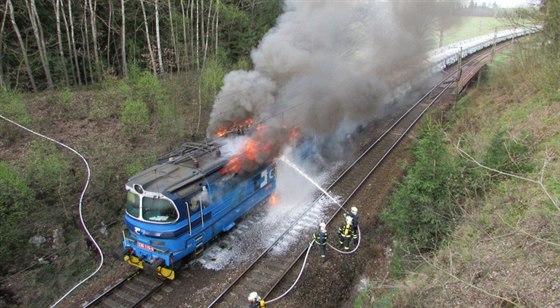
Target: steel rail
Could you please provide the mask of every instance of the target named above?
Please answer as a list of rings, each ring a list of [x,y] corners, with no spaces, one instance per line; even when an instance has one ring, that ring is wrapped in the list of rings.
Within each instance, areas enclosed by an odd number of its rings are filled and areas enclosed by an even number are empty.
[[[432,98],[430,102],[391,146],[382,157],[355,188],[331,217],[328,221],[327,224],[333,220],[367,180],[412,128],[433,105],[454,83],[449,83]],[[434,90],[452,78],[458,73],[458,68],[445,77],[433,87],[404,113],[387,129],[351,164],[330,184],[326,190],[328,191],[335,185],[366,155],[413,110],[430,95],[434,94]],[[295,221],[286,231],[279,236],[277,240],[268,247],[225,289],[208,307],[212,307],[218,303],[234,286],[238,284],[245,275],[287,234],[296,223]],[[264,298],[271,294],[278,285],[290,271],[301,259],[308,248],[306,247],[282,274],[281,276],[265,294]],[[475,62],[478,62],[490,55],[486,49],[482,54],[474,56],[462,66],[467,66]],[[322,195],[321,193],[311,204],[310,209]],[[506,47],[502,45],[498,50]],[[457,80],[457,85],[461,80]]]
[[[366,155],[398,125],[406,117],[422,103],[428,96],[433,95],[436,89],[456,76],[458,68],[443,78],[424,95],[419,99],[410,107],[396,120],[345,169],[326,189],[326,192],[330,190],[344,178],[362,159]],[[331,222],[340,212],[359,190],[367,180],[412,128],[432,106],[454,83],[448,83],[437,95],[432,98],[430,102],[390,147],[382,157],[345,199],[340,206],[328,220],[327,224]],[[247,273],[284,238],[297,223],[296,220],[246,268],[233,282],[228,285],[225,289],[208,307],[212,307],[222,300],[222,299],[234,286],[238,284]],[[91,307],[98,304],[112,293],[130,281],[142,271],[138,270],[126,277],[100,295],[83,307]],[[264,294],[264,298],[270,295],[286,276],[301,259],[309,247],[306,246],[282,273],[269,290]],[[162,281],[145,294],[135,303],[130,307],[138,307],[142,303],[160,290],[167,281]],[[487,51],[485,54],[476,55],[462,65],[465,67],[490,55]],[[314,207],[323,194],[319,194],[310,204],[308,210]],[[503,43],[497,50],[504,48]]]
[[[92,301],[83,306],[85,308],[91,307],[98,304],[99,303],[111,293],[119,288],[123,285],[128,281],[129,281],[133,278],[138,275],[142,272],[139,268],[136,271],[126,277],[122,279],[114,285],[106,290]]]

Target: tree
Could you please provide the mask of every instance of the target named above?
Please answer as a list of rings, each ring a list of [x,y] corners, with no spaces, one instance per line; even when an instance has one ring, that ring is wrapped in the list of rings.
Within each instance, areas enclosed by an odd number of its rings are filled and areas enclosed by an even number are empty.
[[[128,69],[126,55],[126,24],[125,19],[126,21],[125,7],[124,0],[121,0],[121,51],[122,73],[124,78],[127,79],[128,77]]]
[[[8,10],[7,7],[7,2],[5,3],[2,20],[0,27],[0,53],[3,53],[3,37],[5,22],[7,15]],[[0,61],[0,88],[4,88],[4,83],[3,70],[2,61]]]
[[[140,0],[143,15],[145,28],[146,39],[149,52],[150,59],[153,73],[157,75],[157,72],[155,60],[151,44],[149,31],[148,24],[145,7],[144,4],[144,0]]]
[[[38,16],[34,0],[30,0],[29,2],[25,1],[29,16],[32,28],[37,44],[40,58],[44,71],[47,80],[47,84],[48,88],[53,88],[53,83],[50,70],[49,61],[47,55],[43,33],[41,23]]]
[[[165,73],[165,70],[163,66],[162,56],[161,39],[160,32],[160,28],[159,11],[158,0],[155,0],[154,5],[155,5],[156,33],[157,54],[158,54],[159,73],[161,74]]]
[[[37,91],[37,87],[33,75],[27,54],[27,50],[24,43],[20,32],[14,17],[14,9],[11,0],[7,0],[7,6],[10,12],[10,19],[15,33],[17,37],[21,52],[25,65],[29,80],[30,84],[31,82],[32,89],[35,93]]]
[[[64,50],[62,40],[60,21],[60,4],[61,0],[55,0],[55,7],[56,25],[57,39],[59,51],[60,60],[60,64],[63,69],[63,70],[66,86],[69,86],[69,80],[64,53]]]

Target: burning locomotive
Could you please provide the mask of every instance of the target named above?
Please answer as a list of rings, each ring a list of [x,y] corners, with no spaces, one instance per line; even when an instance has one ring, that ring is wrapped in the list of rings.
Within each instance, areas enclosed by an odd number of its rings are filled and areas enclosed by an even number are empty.
[[[124,238],[122,243],[124,260],[134,266],[151,271],[169,279],[175,279],[175,272],[188,257],[200,253],[206,244],[219,234],[233,228],[240,217],[256,205],[267,200],[276,188],[275,165],[269,161],[257,164],[248,171],[240,172],[236,165],[242,160],[253,159],[254,152],[247,150],[230,158],[222,153],[226,139],[207,140],[203,143],[186,143],[178,150],[168,155],[156,165],[130,178],[126,186],[127,195],[126,210],[124,218],[127,228],[123,233]]]

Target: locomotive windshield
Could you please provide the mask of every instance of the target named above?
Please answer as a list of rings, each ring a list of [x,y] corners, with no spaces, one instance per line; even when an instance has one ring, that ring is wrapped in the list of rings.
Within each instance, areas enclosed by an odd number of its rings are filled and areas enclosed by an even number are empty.
[[[174,222],[178,217],[178,213],[175,207],[169,200],[147,197],[140,198],[140,196],[132,192],[128,192],[127,197],[126,212],[132,217],[147,221],[163,223],[168,222]]]
[[[146,197],[142,197],[142,216],[144,220],[155,222],[172,222],[176,220],[178,216],[174,206],[170,201],[163,199],[158,199]]]
[[[139,216],[140,203],[139,196],[136,194],[128,191],[127,196],[126,212],[130,215],[136,218],[140,217]]]

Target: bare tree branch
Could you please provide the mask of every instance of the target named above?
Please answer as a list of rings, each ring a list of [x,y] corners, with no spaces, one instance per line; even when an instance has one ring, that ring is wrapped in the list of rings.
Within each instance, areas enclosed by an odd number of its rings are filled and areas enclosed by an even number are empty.
[[[459,147],[460,138],[455,146],[461,155],[465,157],[480,167],[498,174],[508,176],[522,180],[539,185],[540,187],[550,200],[556,208],[560,211],[560,202],[552,195],[548,191],[543,183],[544,171],[549,159],[551,159],[550,155],[547,152],[547,156],[545,159],[541,173],[540,179],[538,181],[517,175],[505,172],[483,165]]]

